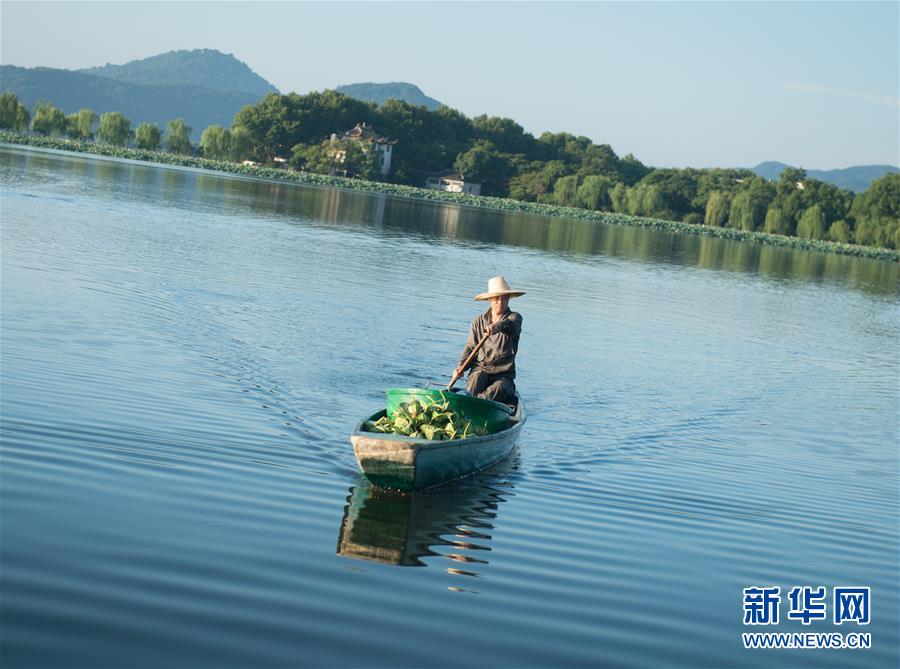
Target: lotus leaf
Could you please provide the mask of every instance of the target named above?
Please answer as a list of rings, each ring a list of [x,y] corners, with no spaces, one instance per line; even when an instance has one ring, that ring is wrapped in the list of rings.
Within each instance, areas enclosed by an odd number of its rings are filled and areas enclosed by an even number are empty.
[[[392,417],[384,416],[373,422],[365,422],[364,429],[373,432],[400,435],[431,440],[451,440],[486,434],[486,430],[470,421],[450,408],[449,401],[439,402],[433,401],[425,403],[415,399],[399,404]]]

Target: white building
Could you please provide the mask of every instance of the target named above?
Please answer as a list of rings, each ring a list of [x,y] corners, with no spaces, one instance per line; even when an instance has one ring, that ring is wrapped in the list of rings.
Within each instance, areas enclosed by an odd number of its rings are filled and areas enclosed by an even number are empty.
[[[478,182],[466,181],[463,175],[456,173],[452,173],[440,176],[429,177],[426,182],[426,187],[428,188],[452,192],[480,195],[482,183]]]

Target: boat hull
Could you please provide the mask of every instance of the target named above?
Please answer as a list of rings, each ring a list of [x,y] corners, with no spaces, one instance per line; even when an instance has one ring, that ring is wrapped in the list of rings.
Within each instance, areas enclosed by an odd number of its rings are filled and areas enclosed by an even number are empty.
[[[509,419],[507,428],[493,434],[457,440],[437,441],[364,431],[363,426],[368,421],[375,421],[384,414],[384,409],[360,421],[351,435],[355,455],[361,469],[368,479],[377,485],[402,490],[422,489],[435,486],[473,474],[499,461],[511,452],[515,445],[526,419],[524,403],[520,399],[516,411]]]

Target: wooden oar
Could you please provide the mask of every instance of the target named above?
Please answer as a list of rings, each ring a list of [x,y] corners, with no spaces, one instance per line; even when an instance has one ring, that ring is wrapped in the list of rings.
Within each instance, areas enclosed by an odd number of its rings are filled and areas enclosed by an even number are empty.
[[[464,373],[472,361],[489,337],[491,333],[489,327],[484,335],[469,355],[461,366]],[[449,391],[460,377],[454,373],[448,386],[446,387]]]

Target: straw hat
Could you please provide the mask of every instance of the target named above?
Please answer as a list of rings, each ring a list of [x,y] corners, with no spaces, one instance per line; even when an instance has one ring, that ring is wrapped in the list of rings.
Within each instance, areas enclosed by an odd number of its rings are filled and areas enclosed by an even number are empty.
[[[492,297],[507,296],[511,298],[520,296],[526,293],[523,291],[517,291],[510,288],[503,276],[497,276],[491,278],[488,283],[488,291],[475,296],[474,300],[487,300]]]

